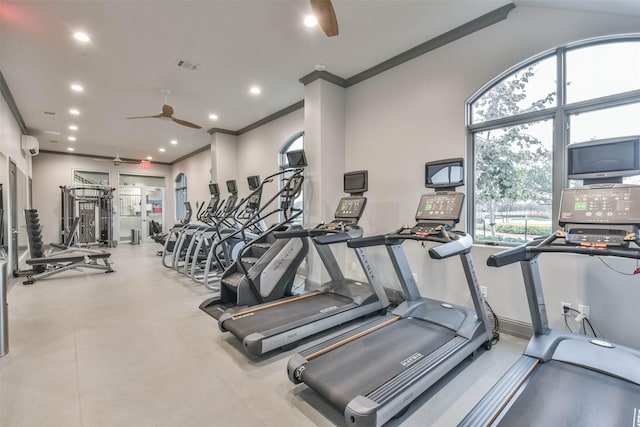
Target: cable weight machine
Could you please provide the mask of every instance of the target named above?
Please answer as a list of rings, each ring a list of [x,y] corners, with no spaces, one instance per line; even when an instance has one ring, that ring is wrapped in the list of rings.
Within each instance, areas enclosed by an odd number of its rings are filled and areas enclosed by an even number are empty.
[[[60,186],[62,203],[61,236],[61,242],[69,241],[69,233],[73,233],[72,226],[75,218],[79,216],[79,224],[77,236],[73,237],[78,245],[89,245],[98,244],[102,246],[113,247],[117,245],[117,241],[113,237],[113,194],[115,188],[99,185],[85,185],[76,187]]]

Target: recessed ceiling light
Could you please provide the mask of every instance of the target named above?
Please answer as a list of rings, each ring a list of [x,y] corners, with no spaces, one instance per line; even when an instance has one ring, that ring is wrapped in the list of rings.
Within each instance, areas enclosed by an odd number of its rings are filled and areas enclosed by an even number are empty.
[[[72,136],[69,136],[67,139],[70,141],[76,141],[76,137]]]
[[[152,156],[147,156],[146,159],[148,160],[152,160]]]
[[[171,140],[170,143],[173,145],[177,145],[178,143],[178,141],[174,139],[175,140]]]
[[[83,92],[84,90],[84,89],[81,85],[77,84],[73,84],[69,87],[74,91],[77,92]]]
[[[250,93],[256,95],[260,94],[261,93],[261,89],[257,86],[252,86],[250,89]]]
[[[161,152],[165,152],[167,150],[164,148],[159,148],[160,153]]]
[[[304,23],[307,27],[311,28],[316,26],[318,23],[318,22],[317,18],[313,15],[307,15],[304,19]]]
[[[68,129],[73,131],[77,131],[78,130],[78,126],[74,124],[70,125],[69,125]]]
[[[76,150],[72,147],[68,147],[67,150],[68,151],[72,152]]]
[[[79,110],[75,109],[70,109],[69,112],[71,115],[78,115],[80,114]]]
[[[77,40],[83,42],[89,42],[90,40],[89,36],[86,33],[82,32],[77,32],[72,36]]]
[[[210,114],[209,117],[209,119],[214,120],[218,120],[218,116],[215,114]]]

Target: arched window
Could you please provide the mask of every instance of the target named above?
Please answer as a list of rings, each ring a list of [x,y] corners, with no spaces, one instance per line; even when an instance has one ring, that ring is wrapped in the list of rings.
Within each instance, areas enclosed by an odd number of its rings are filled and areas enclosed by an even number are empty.
[[[556,225],[561,191],[570,184],[566,177],[566,146],[572,143],[605,138],[640,134],[640,56],[640,35],[607,38],[576,43],[545,52],[514,67],[492,80],[467,101],[468,159],[468,175],[473,185],[468,188],[469,227],[477,241],[520,242],[550,233]]]
[[[279,166],[282,171],[288,167],[288,162],[286,154],[288,151],[304,149],[304,132],[300,132],[295,134],[285,141],[279,152]],[[303,189],[295,200],[293,205],[297,208],[304,209],[304,184]],[[300,224],[304,224],[304,212],[294,220],[294,223]]]
[[[188,199],[187,198],[187,176],[183,173],[179,173],[175,179],[175,202],[176,220],[183,220],[186,216],[186,208],[185,203]]]

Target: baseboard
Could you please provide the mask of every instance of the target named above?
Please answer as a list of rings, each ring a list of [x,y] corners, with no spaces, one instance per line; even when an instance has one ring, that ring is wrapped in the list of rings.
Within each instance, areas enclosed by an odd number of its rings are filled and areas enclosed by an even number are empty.
[[[499,324],[499,332],[502,333],[520,338],[527,339],[531,338],[533,334],[532,324],[512,319],[505,318],[498,316]],[[493,323],[493,316],[489,315],[490,322]]]

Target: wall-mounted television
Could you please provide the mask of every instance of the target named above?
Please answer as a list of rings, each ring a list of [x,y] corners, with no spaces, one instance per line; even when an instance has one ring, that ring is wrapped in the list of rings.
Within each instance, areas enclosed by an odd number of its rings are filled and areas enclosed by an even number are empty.
[[[304,150],[293,150],[287,152],[286,155],[287,155],[288,167],[293,168],[302,168],[308,166],[306,156]]]
[[[238,190],[237,189],[237,185],[235,180],[230,180],[226,181],[226,184],[228,192],[232,194],[236,194]]]
[[[640,174],[640,136],[627,136],[575,143],[567,146],[567,175],[569,179],[596,180],[602,182],[621,182],[622,177]]]
[[[430,188],[454,188],[463,185],[464,181],[464,177],[463,158],[455,158],[453,159],[447,159],[430,162],[425,163],[425,187]]]
[[[211,196],[219,196],[220,194],[219,185],[216,183],[210,183],[209,186],[209,188]]]
[[[252,191],[257,189],[260,185],[260,178],[257,174],[252,176],[248,176],[247,178],[249,189]]]
[[[344,174],[343,185],[343,189],[345,193],[352,194],[360,194],[366,192],[368,189],[368,170],[362,170],[358,171],[349,172]]]

